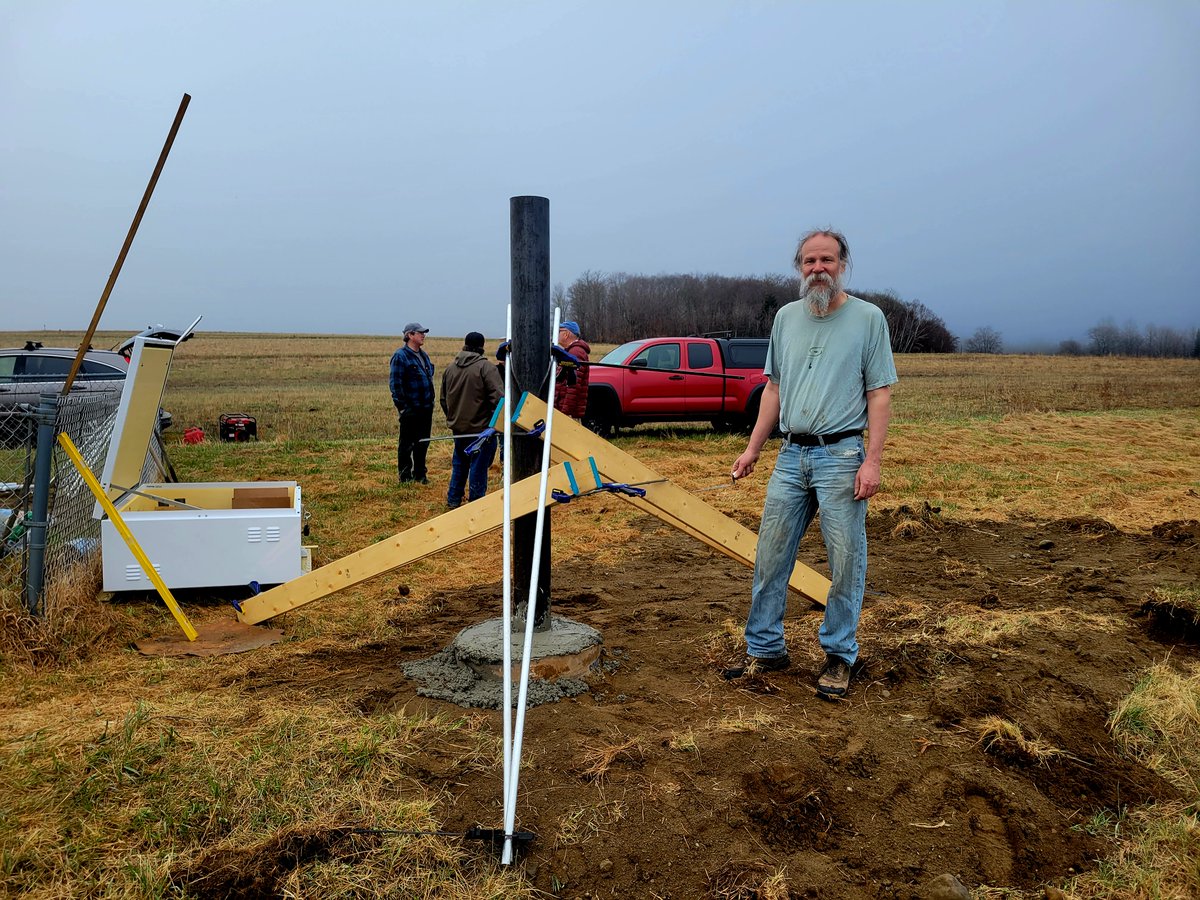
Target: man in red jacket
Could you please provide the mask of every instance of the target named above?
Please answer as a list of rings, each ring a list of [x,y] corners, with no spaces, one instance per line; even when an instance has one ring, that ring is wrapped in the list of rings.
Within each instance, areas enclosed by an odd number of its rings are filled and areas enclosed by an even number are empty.
[[[577,322],[565,321],[560,324],[558,335],[558,344],[581,363],[572,370],[565,370],[560,366],[556,379],[555,396],[555,409],[577,419],[582,419],[586,411],[588,395],[588,366],[590,347],[580,336],[580,328]]]

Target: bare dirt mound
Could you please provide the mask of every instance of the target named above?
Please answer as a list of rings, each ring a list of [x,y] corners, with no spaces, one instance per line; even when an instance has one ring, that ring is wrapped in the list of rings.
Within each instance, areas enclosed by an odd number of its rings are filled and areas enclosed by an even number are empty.
[[[1104,847],[1084,826],[1095,812],[1177,797],[1174,787],[1121,755],[1106,729],[1106,717],[1147,666],[1166,657],[1181,664],[1200,655],[1193,633],[1172,630],[1143,612],[1146,598],[1156,585],[1195,585],[1200,578],[1197,522],[1171,523],[1147,535],[1126,535],[1102,522],[1076,519],[1047,523],[954,524],[927,508],[876,512],[871,519],[871,566],[862,630],[862,656],[848,700],[832,705],[814,696],[819,610],[797,601],[786,620],[793,667],[738,687],[721,680],[718,668],[740,656],[735,641],[748,605],[750,572],[669,529],[650,524],[623,567],[593,568],[586,557],[555,566],[555,610],[599,629],[605,640],[604,663],[585,694],[529,711],[518,825],[539,834],[524,864],[538,886],[561,897],[673,897],[911,897],[942,872],[954,874],[970,888],[983,884],[1030,890],[1091,866]],[[395,641],[305,658],[305,684],[371,714],[403,707],[454,708],[420,697],[400,666],[442,650],[461,626],[495,615],[500,587],[489,585],[436,598],[420,618],[397,607]],[[412,777],[446,786],[440,816],[449,830],[501,824],[500,771],[480,772],[433,746],[413,749]],[[274,666],[245,676],[246,692],[269,694],[291,690],[289,673]],[[800,555],[813,566],[824,564],[820,542],[808,537]],[[501,732],[499,713],[488,712],[494,732]]]

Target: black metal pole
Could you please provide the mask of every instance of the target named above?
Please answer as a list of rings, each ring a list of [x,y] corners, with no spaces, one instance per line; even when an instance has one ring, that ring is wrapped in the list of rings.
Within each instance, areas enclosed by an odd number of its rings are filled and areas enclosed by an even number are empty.
[[[36,413],[37,433],[34,485],[31,514],[28,531],[29,538],[27,562],[27,610],[31,616],[40,617],[44,614],[45,555],[47,539],[49,497],[57,415],[58,397],[54,392],[42,392]]]
[[[546,401],[548,395],[551,334],[549,243],[549,202],[547,198],[532,196],[510,197],[512,343],[508,363],[512,368],[514,395],[526,390]],[[529,585],[533,569],[536,514],[531,513],[513,520],[513,563],[514,597],[520,598],[513,624],[525,620]],[[545,630],[550,627],[551,570],[550,566],[551,520],[547,509],[543,527],[543,550],[538,575],[534,614],[535,629]],[[513,481],[541,473],[542,441],[526,440],[512,443]]]

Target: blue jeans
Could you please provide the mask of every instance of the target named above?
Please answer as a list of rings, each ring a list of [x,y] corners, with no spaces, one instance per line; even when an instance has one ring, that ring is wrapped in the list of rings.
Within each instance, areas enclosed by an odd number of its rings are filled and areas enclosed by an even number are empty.
[[[784,443],[769,482],[758,539],[751,605],[745,630],[748,654],[760,658],[780,657],[786,653],[783,624],[789,580],[795,564],[799,541],[820,508],[820,525],[828,555],[832,582],[819,635],[820,643],[826,654],[836,656],[853,665],[859,652],[856,635],[865,587],[867,548],[865,527],[867,500],[854,500],[854,479],[865,457],[862,437],[851,437],[826,446],[802,447]]]
[[[469,500],[473,501],[482,498],[487,492],[489,470],[495,456],[497,444],[494,436],[483,443],[479,450],[473,454],[466,453],[466,449],[477,439],[473,437],[454,438],[451,472],[448,489],[447,502],[450,507],[457,507],[463,502],[465,490],[469,489]]]

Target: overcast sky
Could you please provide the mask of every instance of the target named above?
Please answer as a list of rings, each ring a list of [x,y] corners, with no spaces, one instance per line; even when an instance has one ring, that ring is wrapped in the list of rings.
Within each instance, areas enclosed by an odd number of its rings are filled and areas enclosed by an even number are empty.
[[[1200,318],[1200,2],[1185,0],[1106,2],[651,2],[303,2],[77,2],[0,0],[0,329],[84,328],[104,287],[184,92],[193,100],[101,324],[106,329],[205,318],[202,330],[396,333],[412,318],[445,335],[501,334],[510,290],[509,197],[533,193],[550,198],[552,281],[569,285],[581,272],[787,274],[798,234],[829,223],[847,233],[856,262],[850,285],[922,300],[961,338],[988,324],[1013,344],[1081,337],[1102,318],[1191,329]]]

